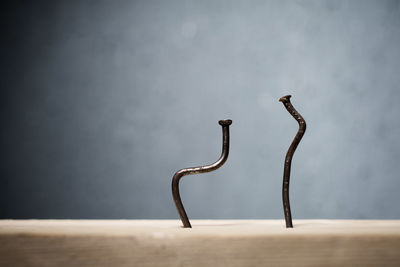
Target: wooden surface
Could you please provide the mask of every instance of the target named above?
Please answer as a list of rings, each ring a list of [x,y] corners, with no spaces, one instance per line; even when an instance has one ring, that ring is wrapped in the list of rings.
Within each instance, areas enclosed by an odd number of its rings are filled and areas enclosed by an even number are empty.
[[[285,229],[283,220],[192,220],[193,229],[181,228],[181,222],[177,220],[0,220],[0,266],[204,266],[208,267],[215,266],[400,266],[400,221],[308,220],[294,220],[294,229]]]

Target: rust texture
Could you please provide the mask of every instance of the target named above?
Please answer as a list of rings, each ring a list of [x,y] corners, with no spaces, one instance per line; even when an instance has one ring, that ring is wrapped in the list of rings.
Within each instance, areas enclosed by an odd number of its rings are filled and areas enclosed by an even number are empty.
[[[204,173],[213,171],[217,169],[223,165],[226,161],[228,157],[229,151],[229,127],[232,123],[232,120],[220,120],[219,123],[222,127],[223,138],[222,153],[220,157],[217,161],[212,164],[198,167],[185,168],[177,171],[173,177],[172,182],[172,193],[175,205],[182,221],[184,228],[191,228],[191,225],[181,200],[179,189],[179,182],[182,177],[188,175]]]
[[[290,101],[291,95],[287,95],[280,98],[279,101],[281,101],[287,110],[294,118],[299,124],[299,129],[287,152],[285,159],[284,168],[283,181],[282,194],[284,213],[286,225],[287,228],[292,228],[293,226],[290,206],[289,195],[289,187],[291,167],[292,158],[294,153],[304,134],[306,130],[306,123],[302,116],[300,115],[292,105]]]

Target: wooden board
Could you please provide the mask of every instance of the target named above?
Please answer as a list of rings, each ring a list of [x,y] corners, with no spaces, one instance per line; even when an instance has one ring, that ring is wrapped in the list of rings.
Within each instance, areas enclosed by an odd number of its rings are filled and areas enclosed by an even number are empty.
[[[179,220],[0,220],[0,266],[166,266],[342,266],[400,266],[400,221],[385,220],[294,220],[294,229],[285,229],[283,220],[192,220],[192,229],[182,228]]]

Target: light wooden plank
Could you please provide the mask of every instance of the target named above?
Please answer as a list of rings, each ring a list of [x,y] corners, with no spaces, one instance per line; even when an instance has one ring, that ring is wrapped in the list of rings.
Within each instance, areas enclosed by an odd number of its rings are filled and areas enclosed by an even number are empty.
[[[182,228],[179,220],[0,220],[0,266],[261,266],[400,266],[400,220],[294,220],[294,229],[285,229],[283,220],[192,220],[192,229]]]

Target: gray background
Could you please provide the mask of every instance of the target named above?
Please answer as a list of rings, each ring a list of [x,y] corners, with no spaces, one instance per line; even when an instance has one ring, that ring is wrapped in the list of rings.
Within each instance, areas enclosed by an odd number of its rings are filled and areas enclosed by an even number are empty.
[[[399,190],[400,126],[399,122],[400,56],[400,1],[209,1],[86,1],[20,2],[2,8],[1,91],[1,150],[0,218],[178,218],[171,196],[170,182],[174,172],[181,168],[211,163],[219,157],[221,150],[221,129],[217,120],[231,118],[231,155],[225,165],[214,173],[185,177],[181,184],[182,198],[190,218],[283,218],[281,195],[283,162],[287,149],[297,130],[297,124],[278,100],[282,95],[293,94],[292,103],[307,121],[308,129],[295,154],[292,167],[291,197],[293,218],[353,218],[400,219]]]

